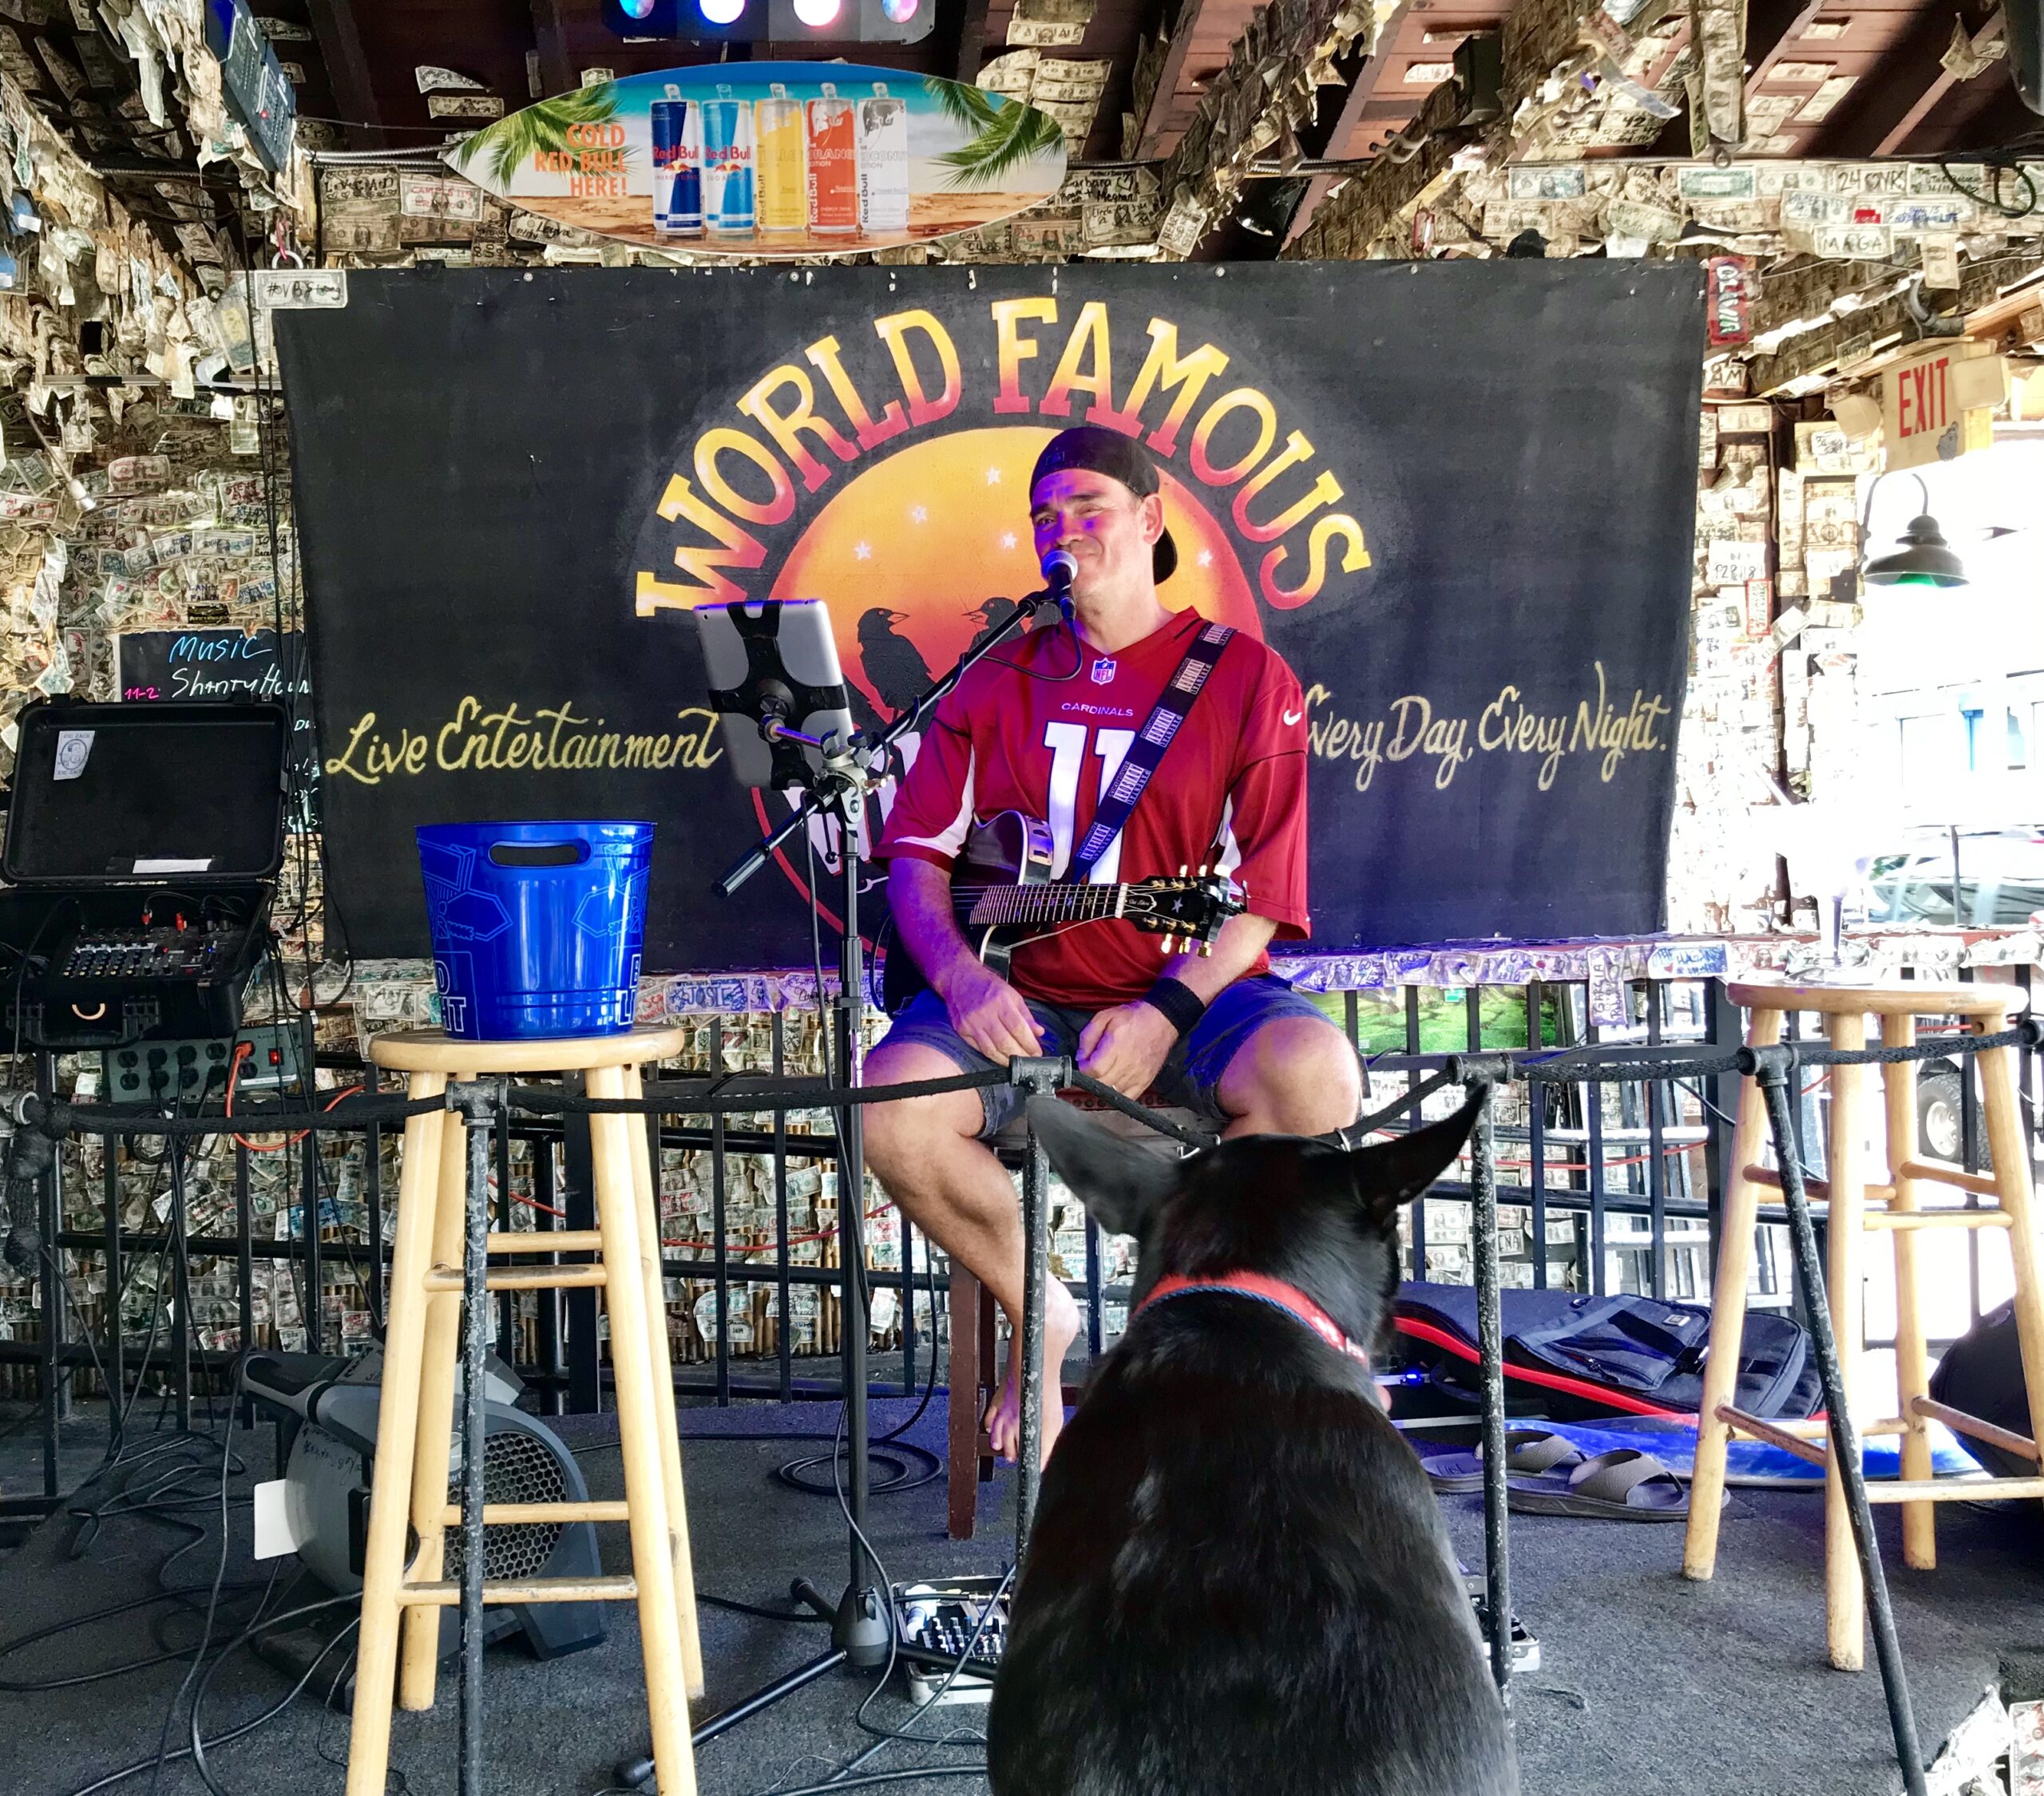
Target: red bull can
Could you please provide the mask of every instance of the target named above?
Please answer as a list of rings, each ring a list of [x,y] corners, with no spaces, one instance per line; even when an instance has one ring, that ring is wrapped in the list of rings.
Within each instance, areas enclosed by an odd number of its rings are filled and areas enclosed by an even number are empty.
[[[699,236],[703,233],[702,108],[700,103],[680,97],[678,85],[668,84],[666,98],[652,101],[648,109],[652,151],[654,225],[656,233],[664,235]]]
[[[702,199],[703,221],[710,235],[752,235],[756,224],[754,172],[753,108],[747,103],[733,97],[730,86],[719,84],[716,98],[702,103]]]

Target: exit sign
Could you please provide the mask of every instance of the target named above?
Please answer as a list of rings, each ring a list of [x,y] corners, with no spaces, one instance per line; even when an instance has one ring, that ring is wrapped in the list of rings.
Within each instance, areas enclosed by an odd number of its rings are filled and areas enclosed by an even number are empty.
[[[1968,366],[1987,352],[1987,346],[1956,339],[1919,352],[1889,366],[1882,375],[1884,465],[1891,471],[1956,458],[1959,455],[1988,446],[1991,438],[1991,411],[1983,405],[1982,370]]]

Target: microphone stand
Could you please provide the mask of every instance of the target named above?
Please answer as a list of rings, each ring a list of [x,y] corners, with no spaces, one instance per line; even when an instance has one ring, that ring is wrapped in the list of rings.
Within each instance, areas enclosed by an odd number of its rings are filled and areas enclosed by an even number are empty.
[[[841,1360],[848,1467],[843,1493],[849,1524],[850,1580],[834,1604],[806,1577],[794,1580],[791,1596],[833,1624],[830,1650],[703,1721],[691,1734],[696,1748],[842,1665],[868,1670],[886,1663],[893,1620],[864,1533],[869,1495],[867,1302],[863,1223],[864,1163],[862,1108],[850,1104],[838,1110],[839,1262],[844,1274]],[[1072,615],[1068,577],[1021,600],[1016,612],[965,651],[954,666],[876,736],[858,732],[846,743],[806,736],[771,713],[760,721],[766,739],[796,742],[820,752],[823,766],[811,769],[802,804],[719,879],[718,890],[728,897],[764,866],[781,845],[817,817],[834,811],[839,815],[842,932],[839,964],[841,992],[834,1031],[837,1062],[849,1086],[862,1084],[866,967],[859,924],[859,837],[866,793],[879,781],[890,748],[911,730],[919,730],[969,670],[1049,608]],[[619,1784],[636,1790],[654,1774],[649,1757],[618,1763],[614,1770]]]

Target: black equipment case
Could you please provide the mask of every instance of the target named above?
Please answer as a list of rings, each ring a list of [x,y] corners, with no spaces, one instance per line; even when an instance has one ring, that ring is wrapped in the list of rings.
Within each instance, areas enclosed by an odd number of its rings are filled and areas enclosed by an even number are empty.
[[[62,1050],[114,1048],[153,1039],[231,1036],[240,1024],[244,990],[263,951],[283,849],[290,716],[281,705],[258,702],[85,702],[62,698],[37,702],[20,713],[15,768],[0,855],[0,945],[5,945],[5,1027],[8,1042]]]

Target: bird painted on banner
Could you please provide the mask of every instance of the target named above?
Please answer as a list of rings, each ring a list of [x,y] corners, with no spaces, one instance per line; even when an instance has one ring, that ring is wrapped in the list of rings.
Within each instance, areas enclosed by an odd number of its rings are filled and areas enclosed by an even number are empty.
[[[896,632],[894,625],[907,620],[909,615],[885,607],[873,607],[862,614],[858,628],[862,668],[866,683],[892,713],[897,715],[910,708],[932,682],[931,671],[914,643]]]
[[[975,647],[1001,627],[1018,608],[1016,601],[999,595],[988,599],[965,615],[980,619],[982,627],[975,635],[973,640]]]

